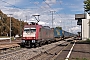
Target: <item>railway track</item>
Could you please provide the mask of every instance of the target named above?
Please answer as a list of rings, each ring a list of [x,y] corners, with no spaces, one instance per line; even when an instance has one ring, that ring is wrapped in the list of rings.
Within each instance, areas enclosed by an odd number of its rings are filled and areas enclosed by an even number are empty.
[[[11,57],[13,56],[15,57],[15,55],[18,55],[19,52],[19,54],[23,52],[25,53],[26,50],[27,52],[27,49],[21,49],[16,51],[10,52],[9,52],[6,54],[0,55],[0,60],[8,60],[13,59],[11,60],[15,59]]]
[[[71,43],[69,42],[64,42],[64,43],[57,45],[46,51],[42,52],[39,54],[35,56],[28,60],[54,60],[58,55],[59,54],[63,51],[61,50],[63,50]]]
[[[90,60],[90,42],[88,42],[82,41],[84,42],[77,41],[73,49],[70,57],[69,60],[76,60],[74,59],[81,60]],[[78,54],[78,55],[77,56],[77,54]]]
[[[19,46],[20,40],[13,40],[10,44],[9,40],[5,39],[7,40],[0,40],[0,55],[5,54],[9,53],[7,52],[12,52],[20,48],[20,44]]]
[[[35,60],[36,60],[40,58],[43,59],[43,57],[49,58],[48,59],[48,60],[52,58],[56,58],[54,57],[58,55],[58,53],[59,53],[67,46],[69,46],[67,45],[71,42],[63,41],[58,41],[60,42],[56,42],[51,44],[45,45],[41,47],[33,48],[28,48],[30,49],[26,48],[22,48],[16,49],[14,51],[14,48],[11,52],[10,50],[6,52],[5,50],[5,52],[0,54],[0,60],[29,60],[27,59],[32,60],[30,59]],[[37,56],[37,57],[36,58],[36,56]],[[44,58],[44,60],[45,60],[45,59]]]
[[[57,45],[57,43],[59,44],[63,43],[65,41],[61,42],[57,42],[56,45],[55,43],[54,43],[40,47],[27,49],[28,48],[23,48],[16,50],[12,52],[10,52],[3,54],[0,55],[0,60],[27,60],[33,57],[34,56],[35,56],[41,53],[42,52],[44,52],[50,49],[51,49],[51,45],[52,47],[56,47],[54,46]],[[49,47],[49,48],[48,49],[48,47]]]
[[[21,40],[12,40],[11,43],[10,42],[10,40],[0,40],[0,45],[12,44],[19,43],[21,43]]]
[[[16,44],[9,44],[5,45],[0,45],[0,56],[2,54],[6,54],[7,53],[15,50],[20,48],[20,45]]]
[[[43,47],[31,48],[27,49],[29,48],[20,48],[16,49],[12,48],[14,50],[9,51],[11,50],[7,51],[2,52],[4,53],[0,53],[0,60],[67,60],[72,59],[70,60],[74,59],[73,60],[77,58],[79,59],[80,58],[76,55],[78,54],[80,54],[78,55],[82,57],[80,59],[84,58],[83,57],[87,59],[89,59],[90,55],[89,52],[90,54],[90,48],[89,50],[90,46],[89,48],[90,44],[75,44],[75,42],[74,40],[72,44],[71,41],[73,40],[70,39],[68,39],[64,41],[60,41],[46,45],[41,46]],[[84,48],[86,49],[81,49]]]
[[[10,41],[10,40],[6,38],[1,38],[0,41],[0,53],[7,52],[5,51],[10,50],[20,47],[19,43],[21,43],[21,40],[20,39],[12,40],[11,44]]]

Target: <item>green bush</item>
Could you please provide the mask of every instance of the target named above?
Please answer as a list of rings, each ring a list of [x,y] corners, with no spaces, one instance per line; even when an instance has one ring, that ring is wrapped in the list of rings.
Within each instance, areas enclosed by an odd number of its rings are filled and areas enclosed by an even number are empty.
[[[89,38],[85,41],[90,42],[90,38]]]
[[[11,40],[15,40],[14,37],[11,37]]]

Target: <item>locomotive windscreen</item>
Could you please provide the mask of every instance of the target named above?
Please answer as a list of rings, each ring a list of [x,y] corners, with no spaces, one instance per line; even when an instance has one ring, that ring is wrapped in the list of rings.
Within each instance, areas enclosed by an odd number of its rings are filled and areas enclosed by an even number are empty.
[[[36,28],[24,28],[24,32],[29,33],[31,33],[36,32]]]
[[[36,32],[36,28],[24,28],[23,35],[23,37],[35,37]]]

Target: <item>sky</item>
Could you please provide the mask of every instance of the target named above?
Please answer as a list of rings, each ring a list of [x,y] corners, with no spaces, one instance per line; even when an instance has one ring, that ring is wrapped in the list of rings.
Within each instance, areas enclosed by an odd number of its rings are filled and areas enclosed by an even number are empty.
[[[13,17],[20,20],[20,19],[24,21],[29,23],[32,22],[37,22],[37,21],[33,15],[40,15],[39,18],[40,21],[39,22],[40,25],[46,26],[50,26],[52,29],[52,27],[57,27],[58,26],[62,27],[62,29],[73,33],[78,33],[76,32],[80,31],[80,26],[77,25],[77,20],[75,20],[75,14],[80,14],[84,13],[84,8],[83,8],[84,6],[83,1],[85,0],[0,0],[0,10],[3,11],[4,14],[12,14],[12,18]],[[53,12],[53,26],[52,25],[52,10]],[[38,19],[38,16],[35,17]]]

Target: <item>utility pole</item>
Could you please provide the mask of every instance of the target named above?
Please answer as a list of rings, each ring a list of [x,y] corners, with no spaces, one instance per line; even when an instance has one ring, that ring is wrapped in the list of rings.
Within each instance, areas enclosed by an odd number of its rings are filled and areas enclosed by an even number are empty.
[[[27,21],[27,15],[26,17],[26,23]]]
[[[22,22],[20,18],[20,37],[22,36],[21,32],[22,34],[22,23],[21,25]]]
[[[14,15],[12,14],[8,14],[6,15],[10,15],[10,44],[11,42],[11,15]]]
[[[73,28],[72,23],[72,19],[71,21],[71,34],[73,30],[72,29]]]
[[[53,19],[54,21],[53,17],[53,13],[56,11],[50,11],[52,14],[52,29],[53,27]]]

